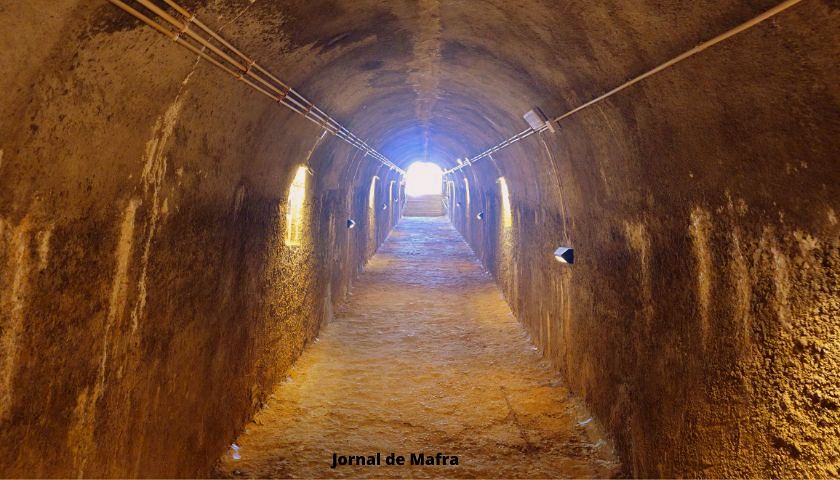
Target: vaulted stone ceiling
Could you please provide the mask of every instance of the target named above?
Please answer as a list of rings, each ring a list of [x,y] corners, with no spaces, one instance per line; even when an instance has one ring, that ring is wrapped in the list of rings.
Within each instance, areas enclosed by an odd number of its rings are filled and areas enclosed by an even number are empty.
[[[560,114],[710,38],[749,19],[776,4],[772,1],[729,2],[717,0],[694,2],[672,1],[545,1],[523,2],[499,1],[297,1],[231,0],[210,2],[196,10],[209,26],[223,29],[227,37],[360,134],[400,165],[426,158],[451,167],[455,158],[475,154],[528,127],[521,115],[536,105],[550,115]]]

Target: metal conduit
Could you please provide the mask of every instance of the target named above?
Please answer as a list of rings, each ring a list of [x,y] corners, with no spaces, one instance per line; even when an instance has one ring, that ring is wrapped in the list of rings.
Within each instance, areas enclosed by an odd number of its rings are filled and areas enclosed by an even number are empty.
[[[162,0],[175,11],[175,16],[169,13],[151,0],[132,0],[155,15],[155,19],[133,7],[123,0],[108,0],[113,4],[172,40],[176,43],[241,81],[251,88],[293,111],[393,170],[405,175],[405,171],[392,162],[299,93],[260,65],[253,59],[242,52],[196,18],[196,16],[172,0]],[[197,29],[190,28],[193,24]]]
[[[557,123],[620,92],[641,81],[709,48],[778,14],[801,2],[803,0],[787,0],[763,13],[679,55],[591,100],[548,121]],[[475,156],[466,159],[457,166],[442,172],[446,174],[450,174],[471,165],[481,159],[531,135],[548,129],[547,125],[537,130],[529,128]]]

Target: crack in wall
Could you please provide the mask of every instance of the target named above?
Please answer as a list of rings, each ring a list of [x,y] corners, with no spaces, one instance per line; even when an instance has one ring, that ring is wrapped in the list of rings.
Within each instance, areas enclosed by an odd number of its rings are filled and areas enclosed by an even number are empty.
[[[184,81],[176,100],[158,120],[155,127],[156,134],[147,144],[145,157],[146,161],[142,175],[144,195],[148,195],[151,189],[151,211],[147,222],[145,239],[141,264],[141,271],[137,286],[138,298],[131,316],[131,328],[132,334],[136,332],[144,312],[147,298],[147,284],[148,266],[151,254],[151,245],[157,231],[162,211],[161,191],[167,168],[167,158],[165,154],[165,149],[172,135],[183,105],[182,96],[193,70]]]
[[[226,22],[222,24],[219,28],[219,32],[220,32],[243,16],[256,2],[258,0],[249,0],[250,3],[239,11],[236,15]],[[221,20],[221,16],[219,19]]]

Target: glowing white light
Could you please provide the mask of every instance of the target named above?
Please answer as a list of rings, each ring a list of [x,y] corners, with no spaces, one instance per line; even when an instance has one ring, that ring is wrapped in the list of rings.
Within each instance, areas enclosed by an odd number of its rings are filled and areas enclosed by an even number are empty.
[[[470,189],[468,179],[464,176],[465,196],[466,203],[466,207],[469,211],[470,205]]]
[[[376,188],[377,182],[380,178],[377,176],[373,176],[371,182],[369,194],[369,209],[373,209],[375,205],[376,192]]]
[[[510,201],[510,192],[504,177],[500,177],[497,181],[500,185],[500,189],[502,204],[502,227],[505,229],[512,227],[512,213]]]
[[[301,165],[297,171],[289,190],[287,211],[286,218],[286,229],[285,244],[291,246],[297,246],[301,245],[303,232],[304,216],[304,206],[306,198],[306,176],[308,172],[307,167]]]
[[[424,162],[414,162],[408,169],[406,173],[406,194],[410,196],[433,195],[438,195],[442,194],[442,171],[440,167],[432,163]]]

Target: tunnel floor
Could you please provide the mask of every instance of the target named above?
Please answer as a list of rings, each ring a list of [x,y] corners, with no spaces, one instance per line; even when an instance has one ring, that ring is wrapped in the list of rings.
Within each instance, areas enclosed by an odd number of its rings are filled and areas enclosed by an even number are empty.
[[[442,218],[404,218],[358,278],[352,293],[314,343],[309,346],[262,409],[220,461],[217,476],[274,477],[612,477],[620,471],[614,452],[591,418],[531,344],[525,331],[516,321],[497,287],[449,221]],[[380,451],[382,466],[340,466],[332,470],[333,455],[377,455]],[[410,465],[412,453],[457,455],[458,465]],[[385,457],[392,452],[405,457],[405,466],[387,466]]]

